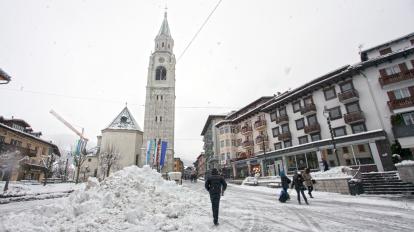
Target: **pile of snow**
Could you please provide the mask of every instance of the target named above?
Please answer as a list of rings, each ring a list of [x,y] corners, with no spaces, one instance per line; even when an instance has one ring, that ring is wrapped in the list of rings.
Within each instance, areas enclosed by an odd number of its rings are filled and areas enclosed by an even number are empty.
[[[414,166],[414,161],[412,160],[405,160],[399,163],[396,163],[395,166]]]
[[[352,175],[350,174],[352,170],[351,168],[344,166],[339,166],[337,167],[333,167],[331,168],[327,171],[312,172],[311,175],[314,179],[323,179],[348,178],[352,178]]]
[[[113,174],[100,183],[94,178],[90,178],[84,189],[80,189],[71,194],[68,198],[62,199],[62,202],[47,206],[38,207],[30,212],[19,213],[5,219],[0,217],[0,221],[4,221],[3,228],[0,223],[0,231],[132,231],[209,231],[207,225],[211,224],[210,208],[208,194],[203,195],[177,185],[172,181],[165,181],[159,173],[149,167],[139,168],[135,166],[130,166]]]

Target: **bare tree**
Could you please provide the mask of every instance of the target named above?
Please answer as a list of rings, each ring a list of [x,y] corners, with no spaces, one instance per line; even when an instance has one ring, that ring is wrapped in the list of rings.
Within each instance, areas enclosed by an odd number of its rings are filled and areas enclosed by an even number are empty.
[[[120,154],[118,150],[119,149],[116,149],[114,145],[110,144],[106,147],[106,149],[100,152],[99,157],[99,165],[104,174],[104,178],[109,176],[109,175],[111,168],[117,168],[119,164]]]
[[[87,153],[85,149],[82,149],[79,153],[75,152],[72,151],[73,160],[76,168],[76,179],[75,183],[77,184],[79,181],[79,176],[81,168],[85,161],[87,156]]]

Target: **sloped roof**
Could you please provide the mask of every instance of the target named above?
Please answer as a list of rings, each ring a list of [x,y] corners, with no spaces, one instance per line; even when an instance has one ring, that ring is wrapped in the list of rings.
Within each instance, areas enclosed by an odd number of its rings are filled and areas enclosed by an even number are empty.
[[[165,12],[164,17],[164,19],[158,34],[157,37],[163,35],[167,35],[165,36],[171,37],[170,31],[167,19],[167,12]]]
[[[104,129],[118,129],[133,130],[137,130],[142,131],[142,130],[132,115],[127,107],[125,107],[118,115],[108,126],[108,127]]]

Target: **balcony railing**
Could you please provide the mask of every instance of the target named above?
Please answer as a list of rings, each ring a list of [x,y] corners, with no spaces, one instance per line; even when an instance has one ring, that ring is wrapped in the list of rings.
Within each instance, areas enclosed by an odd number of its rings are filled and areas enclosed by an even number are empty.
[[[349,124],[358,123],[356,122],[361,122],[365,121],[365,117],[362,111],[355,111],[357,112],[353,112],[346,114],[344,114],[344,119],[345,123]]]
[[[338,98],[340,102],[345,104],[359,99],[359,95],[357,90],[356,89],[353,89],[346,91],[338,94]]]
[[[408,80],[414,79],[414,69],[411,69],[406,71],[384,76],[379,77],[379,81],[382,88],[383,87],[386,85],[387,85],[403,81]]]
[[[241,129],[241,133],[244,134],[251,133],[252,131],[252,127],[248,126],[243,126]]]
[[[253,144],[254,146],[253,141],[247,140],[245,141],[244,142],[243,140],[242,145],[244,148],[253,146]]]
[[[268,136],[267,135],[263,136],[264,135],[260,135],[256,137],[256,144],[260,144],[264,142],[263,141],[267,142],[268,140]]]
[[[397,126],[393,126],[392,129],[395,137],[397,138],[410,137],[414,136],[414,125],[395,125]]]
[[[410,96],[410,97],[400,99],[392,100],[388,101],[388,105],[391,110],[393,110],[403,108],[414,106],[414,96]]]
[[[290,120],[289,119],[288,115],[283,115],[276,118],[276,123],[279,124],[286,123]]]
[[[316,108],[315,104],[311,103],[313,104],[310,104],[306,105],[301,108],[301,114],[304,115],[309,115],[315,113],[316,113]]]
[[[278,139],[279,141],[283,141],[290,140],[291,138],[291,136],[290,132],[285,132],[278,135]]]
[[[308,134],[319,132],[320,132],[320,127],[319,123],[314,123],[316,124],[309,125],[304,127],[304,131],[307,135]]]
[[[262,129],[265,128],[266,124],[266,121],[264,120],[257,120],[259,121],[255,121],[254,126],[254,128],[260,130],[258,129]]]

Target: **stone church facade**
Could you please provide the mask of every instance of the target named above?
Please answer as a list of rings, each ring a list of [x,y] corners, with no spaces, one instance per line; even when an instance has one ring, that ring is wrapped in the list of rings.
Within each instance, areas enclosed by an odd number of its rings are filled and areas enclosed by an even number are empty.
[[[175,111],[175,66],[176,62],[174,52],[173,54],[174,41],[170,33],[167,18],[167,13],[165,13],[163,22],[158,34],[155,39],[155,50],[150,57],[147,80],[144,125],[144,134],[142,147],[138,164],[141,167],[146,164],[146,159],[147,141],[156,139],[168,142],[165,160],[165,164],[161,172],[166,172],[173,171],[174,157],[174,133]]]

